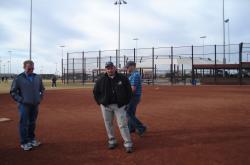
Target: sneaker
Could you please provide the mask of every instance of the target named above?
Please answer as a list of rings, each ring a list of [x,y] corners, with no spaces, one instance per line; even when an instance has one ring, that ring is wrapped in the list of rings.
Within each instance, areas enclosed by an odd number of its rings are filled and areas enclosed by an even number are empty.
[[[132,153],[133,152],[133,148],[131,147],[125,147],[126,154],[127,153]]]
[[[33,147],[37,147],[41,145],[41,142],[40,142],[36,140],[32,140],[32,141],[28,143]]]
[[[116,148],[117,146],[117,144],[115,143],[113,144],[108,144],[108,149],[112,150]]]
[[[25,144],[21,144],[21,148],[25,151],[28,151],[32,149],[32,146],[27,143]]]

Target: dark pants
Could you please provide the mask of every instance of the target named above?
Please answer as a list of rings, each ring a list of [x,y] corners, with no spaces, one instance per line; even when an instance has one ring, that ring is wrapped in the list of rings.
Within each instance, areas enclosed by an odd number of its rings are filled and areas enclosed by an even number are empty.
[[[38,104],[37,106],[29,105],[20,104],[19,107],[20,117],[19,128],[20,138],[20,142],[21,144],[25,144],[35,139],[35,134],[36,122],[38,114]]]
[[[140,101],[140,97],[133,97],[130,102],[128,106],[127,113],[128,121],[128,125],[130,132],[135,132],[133,131],[138,130],[138,132],[143,132],[145,129],[145,127],[136,116],[136,111],[137,105],[138,105]]]
[[[52,87],[57,87],[56,82],[52,82]]]

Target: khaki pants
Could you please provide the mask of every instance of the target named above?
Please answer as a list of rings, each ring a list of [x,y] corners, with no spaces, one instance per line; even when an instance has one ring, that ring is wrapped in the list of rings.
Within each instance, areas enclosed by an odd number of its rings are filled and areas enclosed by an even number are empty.
[[[103,116],[106,129],[109,140],[109,144],[116,144],[117,142],[115,138],[113,125],[114,115],[116,118],[117,124],[118,124],[121,135],[124,141],[124,147],[132,147],[132,143],[130,133],[128,128],[126,115],[125,106],[119,108],[117,104],[112,104],[105,107],[106,106],[101,105],[102,114]]]

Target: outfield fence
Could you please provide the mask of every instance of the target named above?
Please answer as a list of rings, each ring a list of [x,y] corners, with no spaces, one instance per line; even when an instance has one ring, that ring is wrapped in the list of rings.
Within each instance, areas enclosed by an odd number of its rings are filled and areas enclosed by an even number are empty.
[[[199,82],[202,83],[218,84],[223,83],[227,84],[234,83],[244,84],[249,81],[250,73],[250,65],[248,57],[250,54],[250,43],[241,43],[239,44],[232,44],[223,46],[223,45],[186,46],[149,48],[127,49],[121,49],[119,54],[118,50],[83,51],[81,52],[67,52],[67,59],[62,59],[62,63],[61,67],[62,71],[62,81],[65,83],[79,83],[94,82],[99,74],[105,73],[105,62],[112,61],[117,67],[119,72],[126,74],[124,67],[128,61],[135,61],[145,84],[187,84]]]

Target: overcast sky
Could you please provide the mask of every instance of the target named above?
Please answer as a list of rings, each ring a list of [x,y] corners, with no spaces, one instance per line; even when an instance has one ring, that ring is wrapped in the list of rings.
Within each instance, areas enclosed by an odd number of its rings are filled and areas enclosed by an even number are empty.
[[[55,62],[60,66],[61,50],[59,45],[67,45],[65,52],[70,51],[117,49],[118,10],[117,6],[113,5],[114,0],[33,0],[33,58],[36,63],[36,72],[40,72],[41,68],[44,72],[55,73]],[[135,47],[135,42],[132,38],[139,38],[139,47],[193,45],[201,45],[202,43],[200,36],[207,35],[206,44],[222,44],[222,0],[127,0],[128,4],[121,6],[121,48],[131,48]],[[12,49],[12,72],[18,72],[22,71],[21,62],[29,57],[29,15],[30,0],[0,0],[0,57],[2,61],[1,69],[3,73],[3,65],[5,65],[5,71],[7,72],[8,51]],[[250,12],[249,8],[250,4],[250,0],[225,0],[225,18],[230,18],[231,43],[248,42],[250,35],[250,22],[249,18]]]

